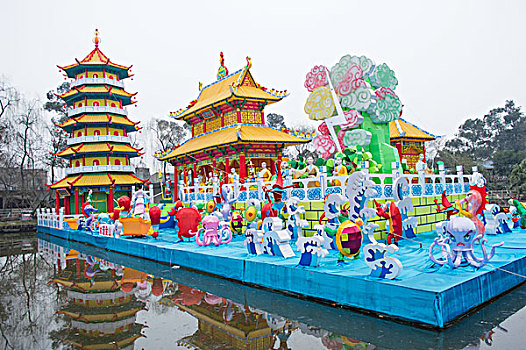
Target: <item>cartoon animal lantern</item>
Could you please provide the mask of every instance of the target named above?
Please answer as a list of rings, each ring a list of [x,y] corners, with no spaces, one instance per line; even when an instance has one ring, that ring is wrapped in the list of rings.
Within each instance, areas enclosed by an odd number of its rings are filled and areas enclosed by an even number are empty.
[[[340,207],[345,203],[345,198],[341,195],[337,193],[334,193],[327,196],[324,205],[323,209],[324,211],[319,221],[320,225],[323,218],[327,218],[327,222],[324,227],[324,231],[326,235],[332,239],[332,249],[336,249],[336,242],[335,238],[339,227],[341,223],[340,220]]]
[[[237,235],[241,234],[243,226],[243,218],[240,212],[238,211],[233,211],[231,220],[230,221],[230,229],[232,233]]]
[[[149,209],[149,213],[151,224],[151,226],[153,230],[153,235],[152,233],[153,238],[157,238],[159,234],[159,228],[161,216],[161,209],[157,206],[153,206]]]
[[[302,229],[308,227],[308,222],[305,220],[300,218],[300,213],[303,214],[306,212],[304,206],[299,206],[300,199],[297,197],[290,197],[286,203],[287,207],[287,211],[289,215],[286,222],[286,228],[290,235],[292,240],[303,236]]]
[[[301,254],[299,265],[304,266],[308,266],[315,267],[319,266],[320,261],[323,257],[327,256],[329,252],[325,247],[325,239],[323,235],[316,234],[311,237],[307,237],[300,235],[296,243],[297,249]]]
[[[290,245],[290,236],[287,231],[283,227],[283,222],[280,218],[274,217],[268,217],[263,220],[262,226],[263,230],[263,236],[262,249],[264,254],[280,256],[286,259],[295,255]]]
[[[486,251],[484,233],[479,232],[473,220],[465,217],[460,217],[454,216],[449,220],[437,225],[437,232],[438,236],[431,245],[428,253],[430,260],[439,265],[448,265],[452,268],[457,268],[465,261],[474,267],[478,268],[484,265],[494,256],[495,248],[504,244],[503,242],[493,245],[489,256]],[[483,257],[481,258],[475,256],[474,250],[476,241],[480,241]],[[435,247],[439,248],[443,258],[435,258],[433,250]]]
[[[229,222],[232,218],[232,204],[236,202],[237,198],[233,190],[228,185],[223,185],[221,188],[221,201],[216,204],[216,206],[220,211],[222,215],[223,220]]]
[[[244,211],[244,216],[247,223],[246,225],[246,229],[257,228],[257,222],[261,217],[261,204],[259,200],[257,199],[249,199],[247,202],[247,206],[245,210]]]
[[[360,226],[364,223],[360,218],[354,222],[350,220],[343,222],[338,228],[335,239],[336,245],[339,252],[338,262],[343,262],[345,258],[343,257],[357,257],[360,251],[361,246],[363,241],[363,235]]]
[[[346,190],[346,195],[349,202],[348,215],[348,219],[355,222],[359,219],[363,221],[362,231],[367,232],[372,229],[374,231],[376,225],[367,223],[368,220],[376,215],[376,211],[371,208],[367,208],[367,204],[370,199],[378,194],[374,188],[376,184],[371,180],[367,178],[367,174],[361,171],[356,171],[348,177],[345,192]]]
[[[394,238],[394,242],[396,246],[403,235],[402,221],[400,212],[398,208],[394,202],[386,202],[384,206],[383,206],[375,200],[374,200],[376,207],[377,215],[389,221],[389,233],[387,236],[387,243],[391,244]]]
[[[196,208],[184,207],[178,210],[175,216],[176,221],[177,219],[178,232],[177,234],[181,241],[185,238],[192,238],[197,233],[198,225],[201,220],[201,216]]]
[[[483,215],[483,211],[487,202],[486,199],[487,194],[485,190],[485,186],[472,185],[470,190],[463,199],[454,201],[460,214],[472,220],[477,230],[477,233],[483,237],[485,233],[485,226],[483,222],[479,219],[477,215]],[[467,211],[462,208],[463,203],[468,203],[468,209]]]
[[[515,215],[517,217],[520,219],[520,226],[522,229],[526,229],[526,203],[521,202],[516,199],[511,199],[507,202],[516,208]]]
[[[207,246],[211,243],[217,246],[221,244],[226,244],[230,242],[232,238],[232,233],[229,227],[223,222],[221,225],[217,216],[212,215],[208,215],[202,220],[203,228],[199,229],[195,237],[196,243],[200,246]]]
[[[146,205],[148,202],[148,198],[146,194],[143,190],[142,185],[138,185],[138,188],[133,195],[133,215],[143,217],[146,211]]]
[[[418,221],[416,217],[409,217],[408,213],[414,210],[413,204],[411,198],[408,196],[404,198],[404,193],[406,190],[409,194],[409,182],[407,178],[403,177],[400,177],[395,180],[394,189],[394,193],[395,203],[399,210],[402,222],[403,235],[407,238],[415,238],[416,236],[413,230],[418,226]]]
[[[94,232],[98,229],[96,227],[97,223],[96,218],[94,214],[95,213],[99,211],[91,205],[91,202],[86,202],[82,207],[82,211],[86,218],[84,224],[85,225],[79,224],[78,229],[82,231],[82,229]]]
[[[371,268],[370,276],[380,278],[394,279],[402,272],[403,266],[400,260],[385,255],[395,253],[400,249],[394,244],[385,245],[387,244],[377,242],[374,236],[374,230],[379,226],[375,224],[369,228],[366,233],[370,242],[371,243],[365,245],[362,249],[364,256],[364,260],[368,267]]]

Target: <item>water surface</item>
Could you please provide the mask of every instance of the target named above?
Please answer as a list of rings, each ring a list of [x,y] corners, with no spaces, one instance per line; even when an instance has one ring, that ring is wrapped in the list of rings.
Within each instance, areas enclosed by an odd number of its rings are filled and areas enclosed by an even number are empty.
[[[89,348],[160,349],[470,349],[524,349],[526,309],[526,286],[524,285],[505,295],[449,328],[440,332],[402,324],[265,290],[255,288],[186,270],[178,267],[159,264],[39,234],[39,239],[22,244],[26,249],[14,253],[0,252],[0,348],[5,349],[73,349]]]

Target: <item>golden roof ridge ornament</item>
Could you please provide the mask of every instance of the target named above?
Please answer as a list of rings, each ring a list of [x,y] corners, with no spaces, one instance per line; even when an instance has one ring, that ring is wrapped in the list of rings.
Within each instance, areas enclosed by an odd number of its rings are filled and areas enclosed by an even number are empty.
[[[220,52],[220,66],[218,70],[217,76],[217,80],[220,80],[228,75],[228,70],[224,64],[224,57],[223,52]]]
[[[93,40],[94,43],[96,48],[98,48],[99,44],[101,41],[101,39],[99,37],[99,33],[98,29],[95,29],[95,36]]]

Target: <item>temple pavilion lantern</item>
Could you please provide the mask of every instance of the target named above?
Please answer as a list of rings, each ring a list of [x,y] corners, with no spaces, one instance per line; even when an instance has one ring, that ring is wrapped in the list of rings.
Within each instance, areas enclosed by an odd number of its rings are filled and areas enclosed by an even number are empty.
[[[186,122],[191,126],[192,137],[174,149],[164,153],[157,159],[170,162],[188,185],[193,179],[200,178],[203,183],[214,173],[219,176],[228,176],[234,168],[242,183],[250,176],[249,167],[253,168],[257,174],[263,170],[264,163],[273,176],[280,167],[283,147],[306,143],[310,141],[270,127],[265,124],[264,107],[270,104],[278,102],[288,95],[286,91],[265,88],[256,82],[251,73],[251,60],[247,56],[247,65],[230,74],[224,63],[223,53],[220,54],[220,64],[216,81],[205,86],[199,85],[199,95],[184,108],[170,114],[173,118]]]
[[[425,142],[435,140],[435,136],[425,131],[401,118],[389,122],[390,141],[392,146],[395,147],[398,151],[401,161],[405,161],[407,165],[406,172],[413,170],[416,171],[416,164],[418,161],[421,154],[423,155],[423,160],[425,163]]]
[[[129,134],[140,129],[137,123],[130,120],[125,106],[137,103],[134,99],[135,93],[129,93],[124,88],[124,80],[133,75],[129,72],[131,67],[113,63],[99,48],[100,38],[96,29],[94,41],[95,47],[85,58],[67,66],[58,66],[68,78],[73,79],[70,90],[57,96],[63,100],[67,106],[68,119],[57,126],[68,132],[67,147],[54,155],[66,160],[70,164],[66,169],[66,177],[48,186],[57,191],[57,209],[62,200],[67,213],[80,213],[88,192],[92,191],[92,205],[101,212],[112,211],[114,200],[122,195],[131,195],[132,186],[145,182],[134,175],[134,168],[131,164],[131,159],[141,155],[140,150],[132,146]]]

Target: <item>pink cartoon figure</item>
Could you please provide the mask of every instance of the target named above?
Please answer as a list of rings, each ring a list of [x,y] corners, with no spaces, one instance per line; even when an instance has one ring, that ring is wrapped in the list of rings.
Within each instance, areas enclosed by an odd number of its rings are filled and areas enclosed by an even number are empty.
[[[206,215],[202,222],[203,228],[199,229],[196,236],[195,235],[196,243],[200,246],[207,246],[211,243],[217,246],[221,244],[226,244],[230,242],[232,238],[232,233],[230,229],[226,223],[220,222],[218,217],[214,215]]]

